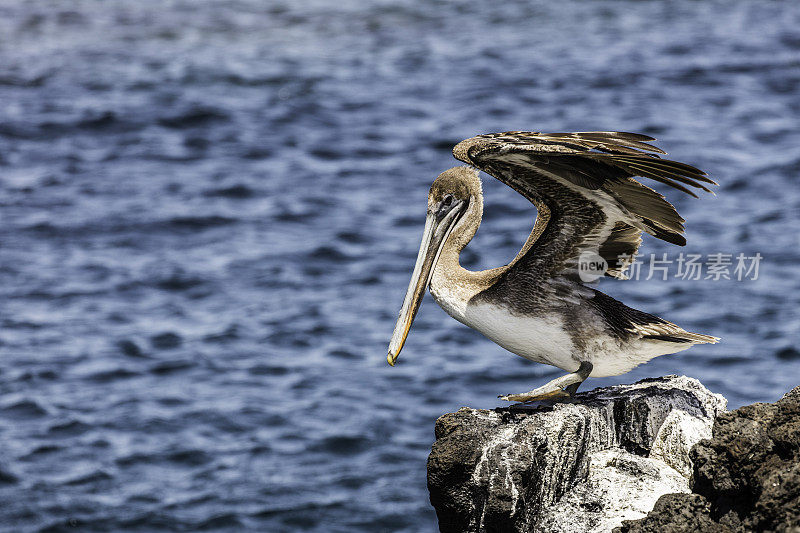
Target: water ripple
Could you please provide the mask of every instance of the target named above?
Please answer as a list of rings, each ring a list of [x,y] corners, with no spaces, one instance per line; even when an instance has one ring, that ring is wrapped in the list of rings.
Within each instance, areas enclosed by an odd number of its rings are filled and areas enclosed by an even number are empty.
[[[447,3],[423,1],[271,3],[244,0],[75,4],[54,9],[51,1],[15,1],[0,5],[0,317],[0,426],[4,447],[0,459],[0,531],[418,531],[436,528],[425,485],[425,462],[436,417],[464,405],[493,407],[498,393],[536,386],[558,371],[518,359],[447,317],[426,297],[398,367],[385,366],[385,347],[411,271],[424,218],[427,188],[437,173],[457,164],[448,153],[457,141],[481,132],[517,129],[549,131],[615,129],[653,134],[671,155],[707,170],[721,183],[717,197],[697,201],[670,195],[687,221],[689,253],[760,253],[765,257],[758,282],[656,280],[603,284],[603,289],[628,303],[723,339],[723,343],[656,360],[622,377],[593,381],[598,386],[669,373],[687,373],[727,396],[732,406],[775,399],[796,384],[800,363],[795,341],[800,333],[800,241],[792,228],[800,227],[798,63],[800,8],[789,2],[761,3],[558,2]],[[469,268],[490,268],[512,259],[533,223],[535,212],[525,200],[487,176],[485,222],[461,260]],[[650,239],[642,251],[679,253]]]

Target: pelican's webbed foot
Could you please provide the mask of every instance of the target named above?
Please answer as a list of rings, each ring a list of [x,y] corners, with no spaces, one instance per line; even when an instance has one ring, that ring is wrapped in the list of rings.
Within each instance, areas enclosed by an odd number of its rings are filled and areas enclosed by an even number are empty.
[[[507,401],[524,402],[570,398],[576,393],[579,386],[589,375],[592,371],[593,365],[586,361],[582,361],[577,371],[555,379],[542,386],[525,393],[504,395],[498,397]]]

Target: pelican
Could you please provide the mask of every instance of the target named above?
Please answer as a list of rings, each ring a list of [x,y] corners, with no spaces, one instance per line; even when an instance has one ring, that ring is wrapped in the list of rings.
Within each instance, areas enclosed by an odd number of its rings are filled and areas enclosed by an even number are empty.
[[[679,352],[697,344],[718,342],[718,337],[690,332],[664,319],[629,307],[587,284],[594,264],[598,275],[627,280],[625,272],[637,254],[643,232],[676,245],[685,246],[683,219],[664,196],[632,178],[646,177],[697,197],[689,187],[711,192],[707,185],[718,185],[706,173],[690,165],[659,158],[664,151],[649,143],[653,137],[625,132],[544,133],[515,131],[480,135],[458,143],[453,150],[454,157],[470,166],[454,167],[440,174],[430,187],[423,235],[412,276],[388,349],[388,363],[394,367],[427,288],[436,302],[452,317],[479,332],[507,350],[532,361],[557,367],[569,373],[529,392],[499,396],[504,400],[521,402],[572,397],[586,378],[620,375],[657,356]],[[483,271],[470,271],[460,266],[459,255],[477,232],[483,214],[483,198],[479,170],[510,186],[536,206],[537,216],[532,232],[510,264]]]

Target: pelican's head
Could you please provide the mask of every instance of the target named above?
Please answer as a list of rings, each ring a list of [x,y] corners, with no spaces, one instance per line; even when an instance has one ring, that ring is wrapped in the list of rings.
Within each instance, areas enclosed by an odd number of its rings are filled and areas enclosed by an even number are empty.
[[[407,292],[389,345],[387,360],[393,367],[404,344],[425,292],[429,284],[440,254],[442,250],[448,242],[448,238],[471,205],[476,205],[482,201],[481,186],[477,171],[468,167],[457,167],[448,170],[439,175],[429,190],[426,222],[418,255]]]

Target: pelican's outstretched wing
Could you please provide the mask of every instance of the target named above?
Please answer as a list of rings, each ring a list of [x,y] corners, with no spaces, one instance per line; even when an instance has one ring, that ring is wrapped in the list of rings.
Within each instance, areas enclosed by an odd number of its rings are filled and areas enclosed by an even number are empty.
[[[564,133],[506,132],[481,135],[461,142],[452,150],[456,158],[489,174],[510,186],[534,203],[539,211],[536,226],[510,267],[516,264],[528,271],[537,267],[549,270],[549,276],[573,274],[579,256],[584,252],[595,252],[608,262],[607,275],[624,279],[624,271],[640,246],[642,231],[673,244],[684,245],[684,220],[662,195],[634,180],[633,176],[647,177],[697,197],[687,186],[711,192],[705,184],[717,185],[702,171],[689,165],[659,158],[665,152],[647,142],[656,140],[644,135],[621,132],[586,132]]]

